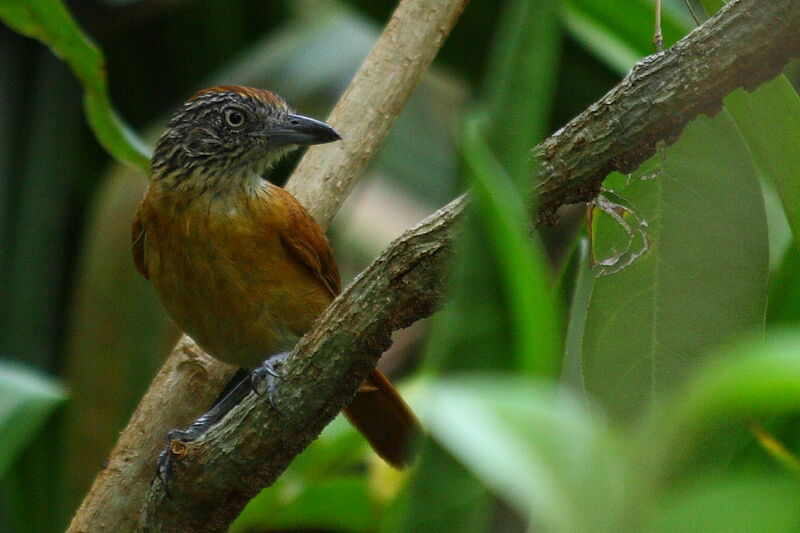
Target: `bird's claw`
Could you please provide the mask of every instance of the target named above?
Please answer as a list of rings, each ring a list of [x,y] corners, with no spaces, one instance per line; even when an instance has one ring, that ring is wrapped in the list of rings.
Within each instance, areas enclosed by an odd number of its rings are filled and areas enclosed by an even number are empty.
[[[259,386],[264,382],[269,403],[275,411],[281,414],[281,411],[277,404],[277,381],[285,377],[276,370],[275,366],[283,363],[291,352],[282,352],[269,358],[251,372],[250,380],[253,391],[260,396]]]
[[[269,358],[251,372],[249,377],[240,383],[208,412],[201,416],[184,431],[175,429],[169,431],[167,435],[168,444],[160,453],[157,463],[156,474],[163,484],[167,496],[171,499],[170,486],[173,479],[173,469],[175,464],[187,453],[188,449],[186,445],[196,440],[236,405],[240,402],[245,395],[248,387],[261,397],[260,386],[264,383],[269,401],[272,407],[277,413],[281,414],[281,410],[277,405],[277,381],[283,377],[274,367],[280,364],[289,356],[290,352],[283,352]]]
[[[160,453],[157,462],[156,471],[156,475],[163,485],[165,493],[168,498],[172,499],[172,495],[170,489],[170,485],[173,479],[173,469],[178,459],[186,453],[186,444],[193,441],[196,437],[191,432],[174,429],[168,432],[167,437],[168,443]]]

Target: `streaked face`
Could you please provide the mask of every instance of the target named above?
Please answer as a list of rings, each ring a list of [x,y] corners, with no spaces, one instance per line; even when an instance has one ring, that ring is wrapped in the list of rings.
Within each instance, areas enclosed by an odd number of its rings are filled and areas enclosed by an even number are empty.
[[[340,139],[338,134],[328,125],[313,119],[294,114],[283,99],[269,91],[242,87],[214,87],[199,92],[176,112],[158,143],[153,160],[153,171],[156,175],[178,170],[194,170],[198,168],[216,174],[262,173],[296,145],[325,143]]]

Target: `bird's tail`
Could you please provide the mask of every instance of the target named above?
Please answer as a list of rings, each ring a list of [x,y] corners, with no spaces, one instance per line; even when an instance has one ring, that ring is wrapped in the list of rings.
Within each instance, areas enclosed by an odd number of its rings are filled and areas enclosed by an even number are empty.
[[[361,432],[379,456],[396,468],[402,468],[409,465],[414,458],[413,445],[421,434],[421,427],[416,417],[388,379],[381,371],[376,369],[366,380],[359,390],[351,404],[344,409],[344,413],[352,425]]]

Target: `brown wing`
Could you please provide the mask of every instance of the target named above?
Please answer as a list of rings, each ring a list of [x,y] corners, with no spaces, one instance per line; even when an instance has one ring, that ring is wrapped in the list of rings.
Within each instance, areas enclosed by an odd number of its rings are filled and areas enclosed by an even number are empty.
[[[282,189],[274,187],[283,198],[284,203],[288,210],[287,223],[280,237],[285,246],[321,280],[334,297],[341,291],[341,281],[337,265],[329,242],[322,229],[313,218],[292,195]]]
[[[136,214],[133,221],[132,230],[132,250],[134,262],[137,270],[144,278],[149,279],[145,258],[145,245],[146,233],[141,220],[141,211],[137,210]]]
[[[392,465],[401,468],[410,464],[414,455],[413,445],[423,431],[413,413],[383,373],[375,369],[358,391],[353,401],[344,411],[349,420],[367,439],[379,455]],[[284,246],[313,271],[335,297],[340,291],[340,278],[331,247],[322,229],[292,195],[276,187],[277,194],[281,195],[287,211],[287,223],[280,236]]]

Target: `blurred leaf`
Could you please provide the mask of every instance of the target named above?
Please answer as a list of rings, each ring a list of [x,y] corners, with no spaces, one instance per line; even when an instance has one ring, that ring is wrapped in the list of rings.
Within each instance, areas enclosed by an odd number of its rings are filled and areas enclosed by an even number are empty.
[[[739,89],[725,97],[725,107],[734,120],[752,156],[753,161],[758,171],[774,185],[779,195],[796,243],[800,242],[800,148],[800,97],[787,79],[782,76],[761,85],[753,93]]]
[[[11,253],[10,244],[12,235],[9,227],[10,215],[13,211],[12,190],[18,182],[14,163],[22,141],[18,131],[17,113],[19,106],[17,99],[17,88],[19,81],[24,78],[23,68],[27,63],[23,54],[17,49],[16,35],[10,32],[0,32],[0,65],[4,65],[0,70],[0,277],[5,279],[7,275],[6,269],[8,258]],[[4,291],[0,287],[0,295]]]
[[[487,489],[468,472],[447,451],[443,450],[437,443],[427,440],[421,445],[420,456],[412,476],[404,490],[388,509],[380,531],[384,533],[437,533],[445,531],[455,531],[469,533],[486,531],[491,518],[493,504]]]
[[[44,437],[31,440],[22,451],[3,479],[3,500],[8,503],[4,508],[8,513],[12,526],[9,530],[15,533],[50,533],[54,531],[63,531],[73,510],[65,506],[65,500],[61,497],[64,485],[61,459],[58,452],[60,429],[60,409],[55,415],[49,418],[37,435]]]
[[[756,439],[762,450],[770,456],[787,471],[796,474],[800,474],[800,459],[794,454],[778,439],[755,422],[750,422],[749,427],[750,431]]]
[[[423,364],[426,371],[433,373],[449,373],[462,371],[511,369],[516,362],[512,357],[510,323],[502,305],[505,300],[505,284],[496,273],[499,269],[498,260],[486,244],[489,240],[488,231],[477,219],[474,205],[467,205],[460,234],[455,244],[455,251],[450,270],[448,297],[443,309],[432,317],[431,333],[428,340]]]
[[[719,113],[715,119],[699,118],[690,124],[675,144],[662,150],[627,178],[618,175],[619,190],[647,224],[645,229],[652,243],[648,252],[622,271],[595,279],[588,310],[583,343],[583,375],[587,393],[616,415],[633,416],[654,400],[658,401],[679,382],[708,350],[746,332],[758,332],[764,325],[768,263],[767,231],[761,191],[749,154],[727,113]],[[596,258],[622,246],[619,239],[608,235],[621,233],[617,224],[604,216],[595,235]]]
[[[712,15],[714,14],[725,5],[725,0],[699,0],[704,9],[707,15]]]
[[[84,124],[80,100],[82,90],[68,68],[44,49],[31,42],[29,46],[35,50],[29,59],[26,79],[22,86],[17,85],[18,125],[15,132],[17,150],[13,153],[14,183],[7,201],[13,217],[9,222],[9,238],[5,241],[10,251],[0,290],[0,339],[8,357],[55,371],[64,368],[59,358],[67,315],[63,305],[73,267],[75,230],[74,221],[100,166],[90,158],[97,152]],[[63,492],[61,421],[67,409],[61,409],[47,424],[46,438],[31,440],[7,475],[4,495],[18,532],[48,532],[63,526],[66,519]],[[93,474],[97,471],[98,460],[92,463]]]
[[[87,118],[98,140],[110,154],[119,160],[143,169],[148,167],[149,151],[133,131],[128,128],[114,111],[109,98],[103,57],[101,52],[81,31],[60,0],[4,0],[0,7],[0,19],[17,32],[38,40],[50,47],[55,54],[67,62],[84,86],[84,105]]]
[[[361,436],[340,416],[324,430],[320,437],[298,456],[276,482],[259,493],[247,506],[231,527],[232,532],[259,530],[306,528],[311,529],[318,528],[351,531],[374,529],[377,510],[369,491],[368,481],[362,476],[356,477],[352,474],[363,460],[366,446]],[[334,497],[327,494],[336,491],[342,492]]]
[[[777,414],[800,410],[800,333],[796,329],[768,335],[764,340],[746,342],[722,351],[720,355],[701,367],[683,389],[663,410],[658,410],[653,426],[662,428],[670,442],[677,436],[686,437],[716,421],[731,418],[742,419],[759,414]]]
[[[289,530],[302,529],[345,531],[373,531],[376,513],[374,508],[370,505],[367,481],[363,476],[349,476],[334,478],[307,484],[300,489],[282,484],[282,494],[278,491],[264,492],[250,503],[246,509],[239,517],[230,531],[237,532],[283,529]]]
[[[773,184],[765,179],[761,181],[768,226],[770,251],[770,273],[773,274],[780,269],[788,254],[792,249],[796,250],[791,228],[788,222],[781,200]],[[772,277],[769,282],[772,284]]]
[[[426,362],[431,366],[445,366],[451,369],[507,367],[510,361],[523,366],[535,365],[526,356],[514,358],[511,353],[534,355],[527,350],[545,346],[545,351],[537,355],[544,367],[551,364],[547,350],[555,350],[554,331],[546,332],[540,342],[528,331],[522,333],[520,328],[529,326],[524,321],[537,313],[527,307],[537,293],[528,291],[529,284],[538,282],[527,279],[536,260],[527,257],[519,267],[513,262],[534,249],[529,242],[528,215],[521,194],[479,136],[477,118],[462,130],[463,149],[465,166],[472,175],[481,171],[482,191],[488,194],[486,210],[480,218],[478,205],[469,205],[455,256],[450,292],[452,300],[435,319]],[[505,15],[497,31],[483,107],[486,111],[484,126],[489,125],[491,146],[515,147],[503,153],[503,163],[527,183],[534,173],[529,158],[529,150],[547,129],[554,84],[541,81],[553,77],[559,52],[560,32],[557,23],[558,8],[555,2],[508,2]],[[495,184],[486,183],[497,169],[502,173]],[[509,243],[505,242],[506,230],[518,233]],[[512,204],[513,216],[505,213],[505,200]],[[516,283],[520,278],[526,278],[518,293]],[[487,247],[486,242],[492,242],[505,250]],[[504,194],[510,190],[508,199],[491,195]],[[525,104],[519,105],[520,95],[524,95]],[[533,80],[528,77],[534,70],[536,74]],[[502,219],[494,219],[498,211]]]
[[[800,322],[800,253],[793,243],[788,249],[779,268],[773,274],[770,279],[770,287],[768,301],[767,323],[771,325],[778,324],[788,324]]]
[[[458,458],[485,483],[535,524],[534,530],[581,532],[621,531],[626,491],[631,490],[630,476],[617,441],[611,437],[600,416],[590,416],[583,402],[569,394],[530,380],[507,376],[448,380],[437,384],[428,403],[429,427],[433,437]]]
[[[566,0],[565,5],[565,25],[571,35],[610,67],[622,75],[626,74],[640,58],[656,52],[653,43],[655,16],[654,5],[651,0]],[[664,3],[662,10],[662,30],[665,48],[673,44],[694,27],[694,23],[686,11],[677,9],[671,3]]]
[[[451,373],[460,370],[509,368],[513,366],[553,373],[557,346],[552,299],[547,290],[546,270],[530,237],[528,212],[522,195],[480,138],[478,120],[474,119],[462,132],[462,141],[473,146],[462,149],[463,165],[485,197],[469,205],[453,262],[449,301],[442,312],[434,318],[425,361],[428,368]],[[553,95],[555,74],[560,39],[556,2],[506,2],[507,12],[496,34],[494,56],[488,70],[493,72],[483,107],[488,110],[492,146],[505,148],[503,164],[527,183],[534,173],[527,152],[547,130]],[[443,530],[482,531],[487,529],[494,505],[482,485],[436,445],[424,442],[419,463],[400,502],[391,511],[386,531],[439,531]],[[506,212],[505,199],[496,196],[510,191],[511,214]],[[544,327],[544,336],[537,338],[535,328]],[[537,73],[532,80],[527,77],[532,72]]]
[[[511,318],[513,346],[518,367],[522,370],[542,375],[553,375],[559,365],[558,349],[560,345],[554,299],[548,286],[547,273],[542,252],[535,244],[529,230],[527,206],[508,175],[493,156],[481,136],[479,119],[472,119],[465,124],[463,139],[463,150],[466,169],[474,188],[473,196],[481,221],[489,229],[489,245],[498,259],[501,277],[506,285],[505,290],[507,310]]]
[[[577,240],[564,272],[562,272],[562,279],[573,278],[573,283],[565,300],[569,307],[568,320],[564,344],[564,359],[562,367],[562,382],[570,387],[574,392],[583,391],[581,366],[582,354],[582,346],[587,310],[593,282],[589,259],[589,244],[587,239],[583,236]]]
[[[748,472],[720,477],[702,477],[666,498],[655,521],[647,530],[656,533],[749,533],[758,532],[767,533],[796,532],[800,516],[800,484],[797,480],[771,473]]]
[[[647,463],[655,468],[651,476],[664,478],[666,472],[673,472],[694,456],[706,453],[702,444],[709,436],[719,436],[721,427],[744,426],[744,422],[755,417],[773,416],[800,412],[800,359],[797,355],[800,344],[800,332],[795,329],[769,334],[761,340],[748,339],[716,351],[714,356],[699,367],[682,387],[677,388],[670,397],[654,408],[640,429],[639,446],[649,456]],[[701,464],[695,466],[695,472],[708,474],[708,467]],[[748,435],[747,440],[754,444],[754,436]],[[732,463],[726,471],[731,471],[737,464]],[[764,459],[764,451],[759,451],[758,456]]]
[[[486,138],[493,152],[513,181],[520,187],[528,188],[532,174],[530,151],[547,133],[554,94],[561,41],[560,18],[561,0],[523,0],[505,3],[505,9],[496,33],[495,46],[486,77],[486,93],[483,99],[487,108]]]
[[[56,370],[59,366],[56,358],[62,316],[61,299],[72,258],[69,242],[72,230],[68,220],[76,200],[84,191],[83,180],[96,169],[85,164],[85,152],[81,149],[82,127],[81,121],[80,90],[67,69],[49,54],[42,53],[33,71],[27,91],[30,100],[25,109],[23,140],[14,155],[15,174],[12,192],[6,202],[13,216],[8,223],[9,234],[4,243],[8,250],[0,291],[0,344],[0,350],[8,357],[45,369]],[[59,91],[51,90],[54,85],[59,87]]]
[[[57,383],[42,374],[9,362],[0,360],[0,435],[4,435],[0,442],[0,477],[3,477],[19,453],[34,436],[54,410],[65,398],[65,392]]]

